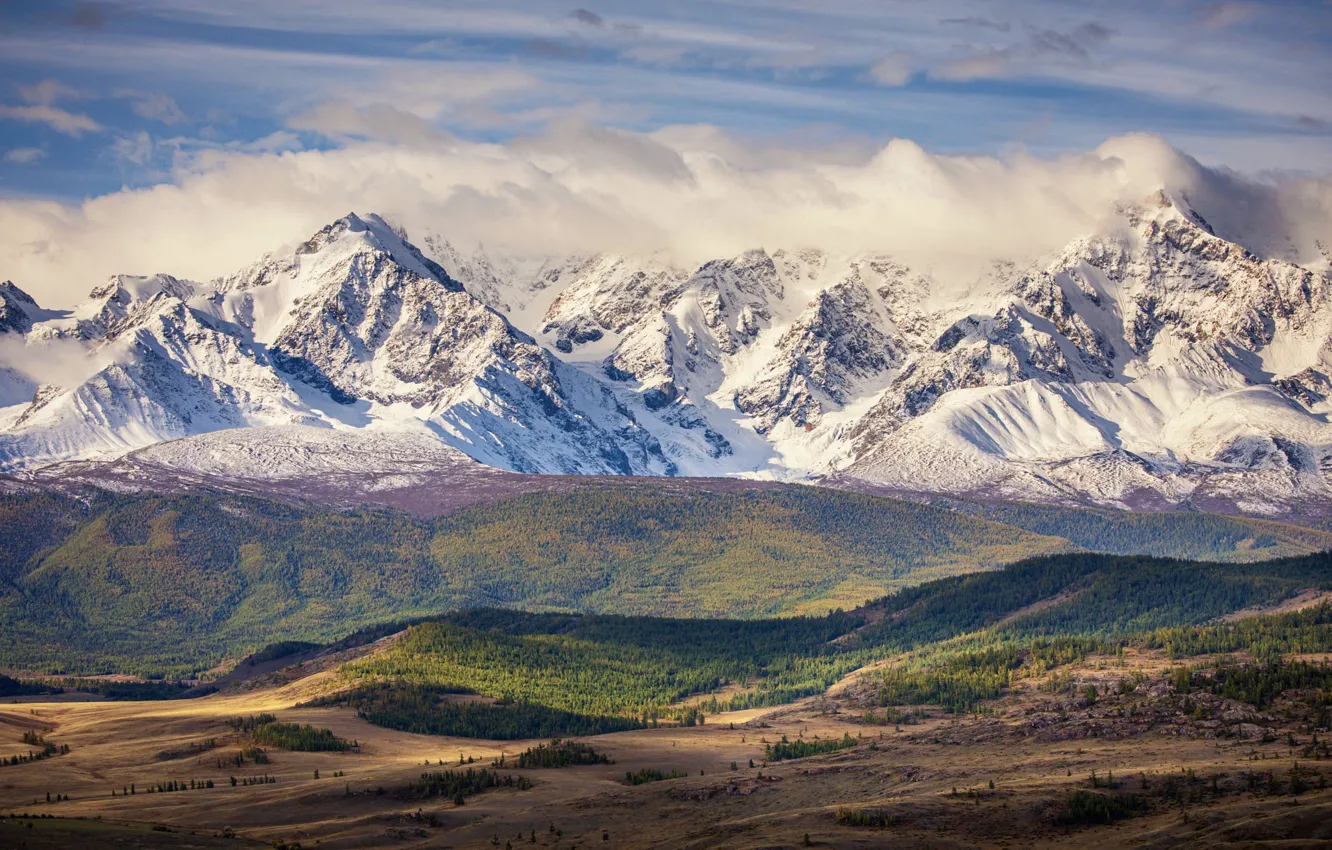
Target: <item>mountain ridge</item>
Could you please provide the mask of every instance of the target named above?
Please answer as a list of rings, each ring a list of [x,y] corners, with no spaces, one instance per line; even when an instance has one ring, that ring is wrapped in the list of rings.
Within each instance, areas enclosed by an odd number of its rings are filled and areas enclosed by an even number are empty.
[[[1162,190],[1134,204],[1117,205],[1103,227],[1034,262],[1000,261],[962,288],[885,255],[832,256],[816,250],[753,250],[686,269],[661,256],[495,257],[461,251],[437,234],[425,235],[430,257],[379,216],[348,214],[290,252],[209,283],[117,276],[68,314],[44,310],[12,283],[4,291],[0,338],[21,339],[25,350],[56,344],[77,346],[98,370],[67,383],[40,383],[12,365],[0,372],[0,469],[26,476],[57,461],[110,460],[146,446],[230,428],[295,425],[430,437],[496,469],[551,474],[729,476],[856,483],[889,491],[1156,510],[1194,509],[1299,520],[1332,512],[1332,400],[1332,277],[1326,268],[1263,257],[1221,236],[1182,192]]]

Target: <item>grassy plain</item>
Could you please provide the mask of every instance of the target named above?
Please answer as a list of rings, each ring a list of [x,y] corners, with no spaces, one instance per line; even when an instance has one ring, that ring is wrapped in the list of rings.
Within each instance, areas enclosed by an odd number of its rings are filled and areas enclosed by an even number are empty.
[[[1126,735],[1114,718],[1139,702],[1104,700],[1093,710],[1047,690],[1039,679],[1024,680],[980,714],[952,717],[934,709],[917,725],[864,724],[859,675],[793,705],[715,715],[702,727],[662,727],[586,739],[614,764],[501,772],[528,776],[531,790],[497,789],[467,799],[462,807],[444,799],[410,800],[395,793],[426,770],[457,769],[460,755],[480,768],[538,742],[499,742],[413,735],[372,726],[344,708],[312,708],[299,705],[337,683],[332,671],[298,668],[263,677],[202,699],[155,702],[52,702],[0,705],[0,750],[19,749],[22,732],[38,730],[71,752],[35,763],[0,767],[0,814],[28,814],[0,821],[0,847],[116,846],[149,848],[234,846],[299,842],[302,847],[799,847],[867,847],[1199,847],[1316,847],[1332,839],[1332,790],[1318,790],[1327,762],[1302,758],[1298,746],[1310,739],[1300,724],[1275,714],[1260,722],[1270,739],[1216,737],[1171,716]],[[358,751],[337,754],[271,751],[269,765],[217,765],[240,747],[226,719],[271,711],[279,720],[325,727],[361,745]],[[1151,802],[1147,812],[1106,825],[1064,825],[1058,818],[1072,791],[1095,792],[1091,772],[1120,781],[1116,795],[1136,793]],[[1130,652],[1126,657],[1091,657],[1053,672],[1107,689],[1133,673],[1161,683],[1170,662],[1157,652]],[[765,741],[840,737],[848,733],[861,742],[842,752],[764,765]],[[882,829],[839,824],[838,809],[885,812],[896,822]],[[683,772],[687,777],[628,787],[624,775],[644,768]],[[212,789],[145,794],[145,787],[169,780],[214,780]],[[1285,784],[1292,769],[1306,770],[1307,790],[1293,796]],[[1282,786],[1247,788],[1243,776],[1270,772]],[[230,786],[229,776],[273,775],[276,783]],[[1173,776],[1186,790],[1178,801],[1160,796]],[[212,738],[217,748],[192,751]]]

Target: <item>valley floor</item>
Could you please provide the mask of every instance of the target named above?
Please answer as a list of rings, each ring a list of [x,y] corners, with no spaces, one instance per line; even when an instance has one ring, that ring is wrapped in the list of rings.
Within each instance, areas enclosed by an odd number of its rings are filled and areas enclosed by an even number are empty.
[[[0,706],[0,750],[22,751],[21,733],[35,730],[71,751],[37,762],[0,767],[0,833],[0,848],[272,846],[276,841],[311,847],[798,847],[905,847],[1256,847],[1316,847],[1332,842],[1332,769],[1302,748],[1312,743],[1295,722],[1266,714],[1259,737],[1219,738],[1206,720],[1158,712],[1151,688],[1167,665],[1161,657],[1093,658],[1060,672],[1114,693],[1087,705],[1025,682],[977,715],[952,718],[935,709],[920,724],[869,726],[856,703],[855,679],[794,705],[710,716],[705,727],[666,727],[587,738],[615,763],[559,769],[499,770],[531,779],[531,789],[495,788],[456,805],[443,799],[414,801],[397,792],[427,770],[457,769],[460,756],[486,768],[503,752],[508,758],[537,742],[497,742],[413,735],[372,726],[347,709],[298,706],[325,685],[327,672],[196,699],[158,702],[29,702]],[[271,764],[217,765],[237,747],[227,718],[270,711],[286,722],[309,723],[360,743],[359,753],[270,752]],[[1105,793],[1141,806],[1111,824],[1061,825],[1071,792]],[[843,751],[764,765],[765,742],[842,738],[848,732],[859,743]],[[890,814],[894,825],[868,829],[839,822],[839,810]],[[629,787],[624,774],[644,768],[683,772],[686,777]],[[214,788],[145,794],[157,782],[214,780]],[[1132,671],[1154,677],[1131,695],[1121,697],[1112,686]],[[231,786],[230,777],[273,776],[275,783]],[[1299,794],[1291,794],[1290,776],[1302,777]],[[213,738],[217,749],[190,750]]]

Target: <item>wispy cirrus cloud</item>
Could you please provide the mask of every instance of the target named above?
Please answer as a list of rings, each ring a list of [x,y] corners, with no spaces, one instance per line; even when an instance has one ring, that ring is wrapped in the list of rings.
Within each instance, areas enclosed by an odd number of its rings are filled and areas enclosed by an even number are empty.
[[[982,16],[975,15],[971,16],[941,19],[940,23],[944,25],[987,29],[1005,33],[1009,32],[1011,28],[1011,23],[1007,21],[1001,21]]]
[[[352,138],[397,143],[424,144],[448,141],[449,136],[426,119],[386,103],[357,104],[348,100],[331,100],[322,102],[288,120],[287,126],[295,130],[312,132],[330,138]]]
[[[79,92],[73,88],[53,79],[45,79],[37,83],[29,85],[20,85],[16,87],[20,98],[27,103],[41,105],[50,105],[61,99],[79,98]]]
[[[76,137],[88,132],[96,132],[103,129],[102,125],[88,116],[70,112],[54,105],[0,105],[0,118],[45,125],[61,133]]]
[[[185,123],[189,120],[172,96],[159,92],[146,92],[129,89],[120,89],[113,93],[115,97],[128,100],[134,113],[140,117],[170,126]]]
[[[170,132],[196,137],[194,148],[249,143],[283,133],[304,147],[329,148],[364,142],[420,147],[465,138],[497,142],[572,117],[639,132],[700,123],[756,135],[815,133],[829,140],[912,137],[936,150],[994,152],[1016,142],[1051,152],[1089,146],[1108,135],[1142,129],[1177,139],[1220,138],[1233,166],[1253,170],[1276,166],[1274,150],[1301,151],[1297,168],[1320,168],[1319,138],[1332,147],[1332,95],[1322,83],[1332,72],[1332,6],[1320,2],[1260,4],[1235,0],[1128,1],[1103,18],[1096,5],[1044,0],[939,0],[929,4],[852,0],[680,0],[671,4],[626,0],[601,5],[533,0],[379,0],[321,0],[315,15],[304,5],[256,0],[115,0],[115,4],[51,0],[38,12],[12,14],[0,41],[0,60],[20,82],[56,80],[83,96],[76,110],[69,91],[0,106],[21,135],[13,144],[46,148],[40,134],[54,129],[85,146],[57,145],[38,166],[7,177],[7,185],[41,193],[40,173],[62,180],[84,168],[90,181],[143,182],[160,179],[160,170],[133,171],[127,140]],[[125,171],[98,178],[98,162],[111,144]],[[1303,140],[1277,145],[1283,135]]]
[[[570,15],[571,18],[585,25],[599,28],[604,26],[605,22],[604,18],[596,13],[582,8],[577,8]]]
[[[46,152],[40,148],[26,147],[12,148],[4,153],[3,160],[8,163],[23,165],[31,164],[39,161],[47,156]]]
[[[114,4],[107,2],[98,2],[87,0],[79,0],[67,12],[64,19],[77,28],[93,31],[99,31],[106,27],[108,21],[119,15],[119,8]]]
[[[48,79],[32,85],[21,85],[17,87],[19,96],[25,103],[21,105],[0,105],[0,118],[45,125],[61,133],[76,137],[88,132],[96,132],[103,129],[102,125],[86,115],[71,112],[55,105],[60,100],[79,96],[77,91],[52,79]]]
[[[1091,60],[1092,54],[1113,37],[1113,31],[1105,24],[1091,21],[1065,31],[1032,27],[1025,28],[1022,38],[1006,46],[985,48],[942,63],[931,68],[930,75],[939,79],[957,81],[1027,75],[1052,75],[1051,66],[1069,63],[1085,63]]]
[[[1247,22],[1259,16],[1261,8],[1258,4],[1250,2],[1238,2],[1234,0],[1224,0],[1224,2],[1212,2],[1206,3],[1199,7],[1196,13],[1197,20],[1205,27],[1211,29],[1223,29]]]

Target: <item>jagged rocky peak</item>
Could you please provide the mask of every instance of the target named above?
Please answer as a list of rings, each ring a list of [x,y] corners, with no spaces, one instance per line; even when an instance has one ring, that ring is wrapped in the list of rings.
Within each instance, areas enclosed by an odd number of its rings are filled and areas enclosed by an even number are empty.
[[[784,287],[773,259],[765,250],[750,250],[735,258],[706,262],[691,277],[686,286],[696,292],[695,297],[705,325],[709,329],[723,354],[734,354],[741,347],[753,341],[762,330],[770,326],[773,317],[771,304],[784,298]]]
[[[1131,348],[1140,356],[1149,356],[1160,336],[1166,333],[1174,345],[1235,346],[1255,352],[1272,343],[1280,324],[1299,332],[1326,306],[1332,286],[1330,277],[1281,259],[1262,259],[1244,247],[1218,236],[1202,216],[1180,201],[1168,199],[1150,215],[1134,220],[1133,243],[1126,249],[1120,278],[1126,285],[1121,307]]]
[[[286,260],[268,261],[197,291],[164,280],[118,279],[98,291],[97,314],[109,309],[104,335],[88,342],[114,361],[86,379],[8,417],[0,441],[0,466],[25,466],[32,460],[100,456],[194,433],[267,424],[336,422],[357,425],[409,417],[427,422],[437,437],[488,463],[522,471],[663,474],[675,469],[651,434],[641,429],[610,393],[585,376],[565,368],[531,338],[471,294],[379,217],[352,215],[324,227]]]
[[[279,370],[347,405],[357,399],[386,407],[406,405],[419,417],[438,422],[459,447],[486,461],[522,471],[639,473],[662,472],[669,466],[652,436],[638,428],[608,393],[586,385],[587,378],[565,370],[544,348],[472,293],[377,217],[341,219],[306,243],[292,291],[298,293],[267,349]]]
[[[1071,377],[1067,361],[1054,338],[1033,328],[1016,309],[1010,306],[991,316],[966,316],[950,326],[927,351],[919,354],[906,366],[852,432],[861,452],[868,451],[885,433],[926,412],[943,396],[956,390],[1005,386],[1037,376],[1050,380],[1067,380]]]
[[[718,389],[727,368],[723,363],[751,344],[774,322],[774,306],[784,299],[785,286],[772,256],[762,250],[750,250],[734,257],[705,262],[690,275],[652,261],[630,277],[651,292],[651,309],[640,306],[631,324],[604,328],[606,332],[620,334],[614,348],[601,364],[603,373],[614,382],[636,382],[634,389],[645,408],[655,412],[682,400],[698,404]],[[555,344],[559,351],[570,352],[579,344],[601,339],[603,327],[581,317],[546,329],[559,328]],[[624,275],[602,278],[602,284],[610,289],[582,292],[583,301],[607,303],[625,298]],[[684,411],[670,418],[684,428],[695,428],[698,418]],[[709,454],[725,441],[718,434],[709,445]],[[632,297],[621,306],[632,306]]]
[[[431,287],[462,293],[463,285],[406,239],[406,233],[376,215],[351,213],[327,225],[293,250],[282,254],[270,254],[231,275],[216,279],[206,297],[219,315],[251,329],[259,338],[269,341],[290,324],[290,316],[328,309],[332,314],[348,316],[362,313],[362,302],[386,286],[391,290],[412,280],[426,281]]]
[[[35,299],[11,281],[7,280],[0,283],[0,299],[9,304],[20,304],[35,308],[38,305]]]
[[[849,278],[817,294],[813,300],[777,340],[775,354],[754,382],[735,391],[735,407],[753,417],[762,431],[771,430],[780,420],[789,419],[795,426],[810,429],[818,425],[828,408],[845,406],[859,388],[860,383],[899,365],[907,349],[885,324],[885,312],[879,297],[866,286],[858,267],[853,265]]]
[[[379,217],[350,215],[328,226],[298,248],[291,305],[268,347],[278,368],[333,395],[344,404],[361,397],[385,404],[404,402],[419,408],[445,406],[470,387],[472,381],[499,357],[533,386],[550,388],[554,382],[548,356],[501,315],[472,296],[438,264],[426,257]]]
[[[387,255],[395,262],[422,278],[432,279],[450,291],[462,291],[462,284],[452,278],[442,266],[426,256],[414,245],[408,241],[406,231],[391,225],[376,214],[359,215],[351,213],[326,226],[295,250],[296,257],[322,254],[324,249],[337,242],[350,243],[357,253],[365,251]]]
[[[179,279],[167,274],[159,274],[148,276],[119,274],[111,276],[106,283],[94,289],[89,293],[88,300],[92,302],[126,305],[138,301],[142,301],[161,293],[184,300],[194,296],[196,289],[195,284]]]
[[[10,281],[0,282],[0,333],[11,333],[26,334],[32,327],[34,314],[38,309],[36,301],[25,292]]]
[[[198,284],[166,274],[143,276],[119,274],[111,276],[105,283],[91,290],[86,300],[73,310],[73,334],[80,339],[94,342],[112,338],[136,322],[136,316],[144,315],[150,303],[159,298],[177,299],[183,301],[192,298],[198,290]]]
[[[1213,236],[1217,235],[1213,228],[1201,214],[1193,208],[1186,191],[1172,192],[1163,187],[1155,191],[1149,198],[1144,205],[1151,215],[1185,221]]]
[[[678,299],[689,276],[687,272],[667,260],[654,258],[640,259],[621,256],[599,255],[585,258],[575,258],[545,270],[545,279],[561,286],[560,293],[551,303],[542,320],[541,332],[576,344],[580,335],[585,342],[595,339],[589,331],[593,326],[607,332],[622,333],[651,314],[666,309]]]

